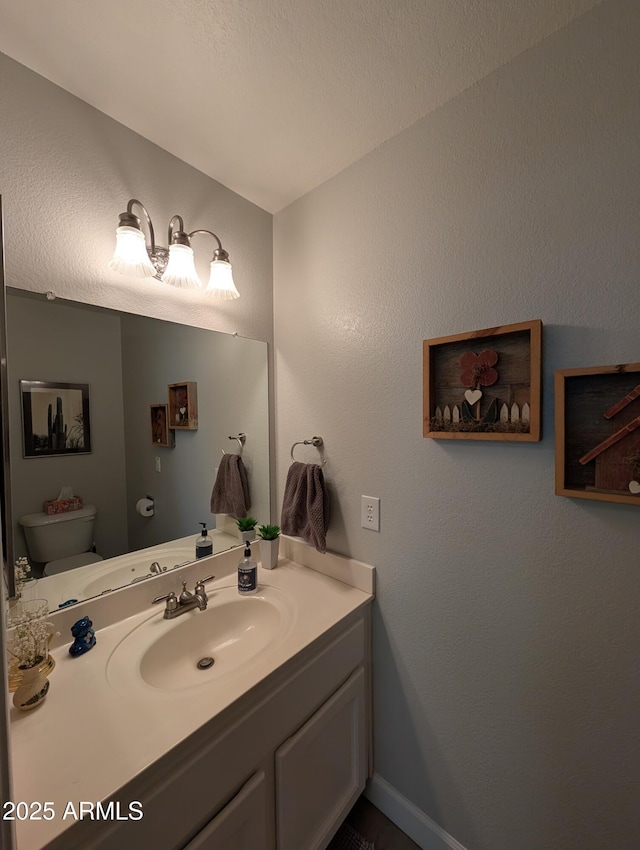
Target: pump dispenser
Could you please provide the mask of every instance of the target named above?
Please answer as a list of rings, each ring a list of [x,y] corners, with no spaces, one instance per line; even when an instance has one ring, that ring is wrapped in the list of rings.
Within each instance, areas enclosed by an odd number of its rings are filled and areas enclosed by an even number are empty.
[[[201,522],[202,530],[201,535],[196,539],[195,552],[196,559],[213,554],[213,539],[208,535],[207,530],[206,523]]]
[[[251,595],[256,593],[258,589],[257,582],[257,564],[251,557],[251,552],[250,543],[247,541],[244,551],[244,556],[238,565],[238,593],[243,596]]]

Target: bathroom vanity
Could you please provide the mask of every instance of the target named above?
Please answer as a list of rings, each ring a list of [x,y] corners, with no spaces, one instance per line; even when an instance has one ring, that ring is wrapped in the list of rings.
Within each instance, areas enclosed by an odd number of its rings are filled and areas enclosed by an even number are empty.
[[[24,714],[11,710],[15,801],[50,803],[51,820],[17,820],[18,850],[125,850],[147,846],[160,850],[307,850],[325,848],[371,775],[370,614],[374,588],[374,568],[330,554],[322,556],[300,542],[282,538],[282,559],[274,571],[259,570],[259,594],[241,600],[234,587],[240,548],[212,557],[57,614],[59,637],[49,695],[40,709]],[[177,589],[182,578],[191,590],[196,580],[214,572],[217,578],[206,585],[209,602],[206,611],[192,610],[170,622],[163,618],[162,605],[151,606],[151,597]],[[93,619],[98,641],[95,648],[76,660],[67,655],[67,626],[85,612]],[[194,656],[204,650],[208,631],[215,635],[212,668],[196,671]],[[85,803],[83,819],[79,821],[80,803]]]

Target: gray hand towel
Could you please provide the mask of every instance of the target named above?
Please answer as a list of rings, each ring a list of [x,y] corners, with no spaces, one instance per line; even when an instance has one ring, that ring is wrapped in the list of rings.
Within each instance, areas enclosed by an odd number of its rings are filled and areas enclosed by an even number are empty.
[[[281,517],[281,529],[284,534],[300,537],[322,554],[326,552],[326,533],[328,521],[328,501],[322,469],[319,465],[293,462],[289,469],[286,482]]]
[[[220,462],[216,479],[211,496],[211,513],[225,513],[237,517],[245,517],[250,507],[250,501],[247,474],[241,457],[237,454],[225,453]]]

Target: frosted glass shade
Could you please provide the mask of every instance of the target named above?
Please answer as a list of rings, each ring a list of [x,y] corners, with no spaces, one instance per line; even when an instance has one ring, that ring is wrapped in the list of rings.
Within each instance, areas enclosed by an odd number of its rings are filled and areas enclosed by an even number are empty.
[[[114,271],[136,277],[153,277],[156,271],[148,256],[144,235],[141,230],[130,226],[119,226],[116,230],[116,245],[114,254],[108,265]]]
[[[210,265],[210,277],[206,289],[206,293],[211,296],[225,300],[232,300],[240,297],[239,293],[236,288],[233,279],[231,263],[223,260],[213,260]]]
[[[197,275],[195,267],[193,250],[189,246],[180,244],[172,244],[169,249],[169,257],[167,267],[161,279],[164,282],[178,288],[201,289],[201,283]]]

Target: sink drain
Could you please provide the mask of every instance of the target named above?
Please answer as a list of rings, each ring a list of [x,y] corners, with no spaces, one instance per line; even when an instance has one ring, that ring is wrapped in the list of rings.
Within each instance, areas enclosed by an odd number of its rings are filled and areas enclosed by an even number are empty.
[[[202,670],[206,670],[212,667],[215,663],[213,657],[204,657],[199,660],[196,665],[198,669]]]

